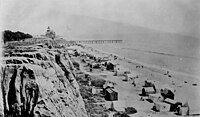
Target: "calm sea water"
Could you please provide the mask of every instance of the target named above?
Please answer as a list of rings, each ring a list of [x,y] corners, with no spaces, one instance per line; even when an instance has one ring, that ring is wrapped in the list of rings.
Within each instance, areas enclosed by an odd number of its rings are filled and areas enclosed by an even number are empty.
[[[118,55],[135,60],[149,64],[156,65],[161,67],[165,67],[169,69],[194,75],[200,75],[200,59],[198,53],[196,53],[194,54],[193,50],[184,49],[181,49],[173,45],[163,45],[143,43],[123,42],[124,43],[106,44],[90,44],[89,46],[106,52],[118,54]]]

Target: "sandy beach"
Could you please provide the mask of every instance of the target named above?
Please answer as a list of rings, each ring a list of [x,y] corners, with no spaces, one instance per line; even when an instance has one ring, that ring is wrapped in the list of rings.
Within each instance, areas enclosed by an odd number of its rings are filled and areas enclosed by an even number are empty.
[[[150,103],[147,101],[140,101],[141,97],[138,95],[140,94],[145,80],[147,80],[153,82],[158,90],[159,90],[165,86],[170,87],[173,91],[174,89],[175,98],[174,100],[184,103],[187,101],[190,107],[190,115],[193,116],[199,116],[200,110],[200,101],[198,97],[200,97],[200,90],[199,92],[200,87],[199,83],[200,83],[199,79],[188,75],[189,74],[183,74],[179,72],[170,71],[169,69],[162,69],[158,67],[149,65],[144,63],[133,60],[127,59],[124,57],[119,56],[112,53],[109,53],[98,50],[91,47],[86,46],[82,46],[85,48],[79,47],[81,46],[77,46],[75,47],[71,47],[74,48],[80,52],[86,52],[97,57],[109,57],[109,58],[112,62],[116,64],[116,67],[120,69],[120,71],[129,71],[134,74],[138,74],[139,78],[135,79],[136,86],[133,86],[132,82],[134,82],[132,80],[125,82],[124,80],[123,82],[124,76],[114,76],[114,72],[106,71],[94,71],[90,72],[87,67],[83,67],[86,65],[81,62],[82,61],[80,60],[84,58],[78,57],[73,58],[80,63],[80,69],[90,75],[99,78],[107,80],[105,81],[110,81],[116,84],[114,89],[118,92],[119,97],[118,102],[120,102],[123,107],[132,107],[136,108],[138,112],[130,116],[139,117],[144,117],[148,116],[155,117],[168,117],[179,116],[181,115],[177,115],[172,112],[156,112],[152,110],[153,104],[154,103]],[[168,71],[169,71],[168,75],[164,74]],[[114,60],[114,57],[118,58]],[[111,114],[112,116],[112,112],[108,112]],[[136,67],[138,66],[143,66],[141,67]],[[108,103],[110,102],[105,102]]]

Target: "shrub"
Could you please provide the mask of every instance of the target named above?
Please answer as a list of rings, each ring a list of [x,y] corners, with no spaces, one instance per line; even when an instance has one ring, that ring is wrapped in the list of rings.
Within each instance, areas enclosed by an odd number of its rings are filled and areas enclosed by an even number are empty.
[[[93,96],[90,90],[92,90],[84,86],[83,85],[80,89],[80,92],[83,99],[88,99]]]
[[[127,113],[121,112],[117,112],[112,116],[115,117],[131,117],[126,114]]]
[[[91,84],[96,87],[103,87],[104,83],[105,85],[106,80],[102,79],[95,79],[91,81]]]
[[[23,40],[27,38],[32,38],[32,35],[23,33],[24,32],[16,31],[18,32],[13,32],[9,30],[5,30],[4,32],[3,30],[3,39],[4,43],[8,41],[18,41]]]
[[[131,107],[127,107],[126,109],[125,107],[125,112],[128,114],[132,114],[137,113],[137,110],[135,108]]]

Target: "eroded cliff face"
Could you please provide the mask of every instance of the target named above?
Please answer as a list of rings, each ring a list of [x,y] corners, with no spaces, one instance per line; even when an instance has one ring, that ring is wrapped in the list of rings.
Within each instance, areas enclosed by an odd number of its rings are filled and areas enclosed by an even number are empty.
[[[79,91],[79,87],[74,77],[75,77],[74,67],[71,61],[67,51],[65,48],[56,48],[47,42],[48,43],[37,45],[7,47],[5,50],[5,55],[4,60],[5,64],[2,68],[1,78],[1,89],[2,107],[0,107],[0,111],[1,115],[8,116],[17,116],[32,117],[36,116],[67,117],[87,117],[87,113],[85,109],[85,106]]]

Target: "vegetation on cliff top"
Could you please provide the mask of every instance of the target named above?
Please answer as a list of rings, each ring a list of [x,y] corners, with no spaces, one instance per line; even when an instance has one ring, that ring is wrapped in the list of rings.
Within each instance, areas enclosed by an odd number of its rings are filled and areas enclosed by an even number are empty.
[[[4,43],[8,41],[18,41],[23,40],[27,38],[32,38],[32,35],[23,33],[24,32],[16,31],[18,32],[13,32],[9,30],[5,30],[4,32],[3,30],[3,39]]]

